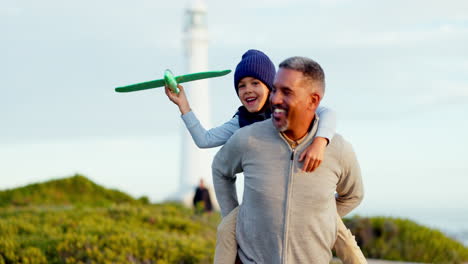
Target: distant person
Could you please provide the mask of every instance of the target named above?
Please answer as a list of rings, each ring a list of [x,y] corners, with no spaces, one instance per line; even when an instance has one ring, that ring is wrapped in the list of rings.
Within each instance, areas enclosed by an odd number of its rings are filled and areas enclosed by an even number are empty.
[[[193,205],[195,209],[195,210],[199,210],[202,212],[211,212],[213,208],[209,192],[207,188],[205,187],[203,179],[200,179],[199,185],[197,186],[193,200]]]
[[[311,59],[300,57],[292,57],[282,62],[276,75],[270,96],[270,103],[273,111],[271,119],[256,123],[238,130],[217,153],[212,164],[214,186],[223,217],[223,222],[217,230],[226,230],[221,225],[230,225],[236,221],[235,236],[237,241],[239,257],[242,263],[329,263],[332,256],[331,250],[334,246],[343,263],[367,263],[351,234],[344,225],[341,218],[357,206],[363,198],[363,188],[359,165],[351,145],[339,135],[335,135],[326,148],[325,157],[320,167],[313,172],[303,171],[300,154],[312,144],[322,121],[317,116],[316,111],[324,95],[325,85],[324,73],[320,65]],[[244,173],[243,204],[239,206],[236,190],[236,173]],[[232,263],[221,259],[220,263]]]

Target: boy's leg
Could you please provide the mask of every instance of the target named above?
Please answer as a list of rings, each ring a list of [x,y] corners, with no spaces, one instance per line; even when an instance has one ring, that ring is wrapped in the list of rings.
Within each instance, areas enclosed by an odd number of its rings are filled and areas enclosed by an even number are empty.
[[[236,228],[237,216],[239,207],[235,207],[227,216],[223,218],[217,229],[217,236],[215,253],[214,260],[214,264],[234,264],[236,260],[237,253]]]
[[[337,256],[341,259],[344,264],[362,264],[367,262],[362,252],[356,242],[355,237],[351,233],[349,229],[345,226],[340,216],[337,214],[338,233],[336,242],[334,246]]]

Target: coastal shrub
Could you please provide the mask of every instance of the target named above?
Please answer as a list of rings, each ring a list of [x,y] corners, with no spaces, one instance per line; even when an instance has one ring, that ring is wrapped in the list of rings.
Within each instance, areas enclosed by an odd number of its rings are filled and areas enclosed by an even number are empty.
[[[440,231],[422,226],[412,221],[405,219],[381,217],[365,218],[356,217],[349,219],[345,219],[345,223],[355,236],[357,241],[366,257],[391,260],[408,261],[431,263],[462,263],[468,261],[468,248],[459,242],[447,237]]]
[[[197,215],[192,210],[173,204],[162,205],[117,205],[106,208],[85,207],[61,209],[40,207],[40,209],[34,207],[17,209],[11,208],[0,209],[0,258],[0,263],[211,263],[214,252],[216,232],[216,226],[220,219],[219,214]]]
[[[0,207],[13,206],[29,206],[33,205],[44,206],[74,205],[95,206],[108,206],[114,204],[130,203],[135,204],[149,204],[149,199],[144,196],[138,199],[135,199],[123,192],[117,190],[107,189],[93,182],[82,175],[77,174],[67,178],[50,180],[45,182],[32,184],[22,187],[9,190],[0,191]]]
[[[216,236],[216,227],[220,220],[219,213],[202,214],[176,203],[150,204],[147,196],[137,200],[122,192],[106,189],[78,174],[69,178],[49,181],[6,191],[0,191],[0,264],[29,263],[50,263],[54,264],[71,263],[124,263],[163,264],[212,263]],[[445,236],[439,231],[421,226],[409,220],[379,217],[367,218],[354,217],[350,219],[345,219],[345,224],[351,229],[364,253],[367,257],[394,260],[433,263],[457,263],[468,262],[468,249],[460,243]]]

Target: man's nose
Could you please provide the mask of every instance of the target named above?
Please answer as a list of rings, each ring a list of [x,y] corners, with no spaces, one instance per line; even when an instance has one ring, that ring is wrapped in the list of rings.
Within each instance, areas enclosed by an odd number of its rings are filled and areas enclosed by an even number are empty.
[[[275,93],[270,93],[270,103],[271,105],[275,105],[282,104],[282,96],[277,92]]]

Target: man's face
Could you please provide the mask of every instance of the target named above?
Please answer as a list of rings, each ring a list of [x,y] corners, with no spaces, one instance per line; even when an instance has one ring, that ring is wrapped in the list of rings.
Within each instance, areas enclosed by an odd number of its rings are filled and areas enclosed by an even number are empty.
[[[309,115],[315,111],[312,107],[310,92],[310,87],[306,87],[309,82],[304,81],[303,73],[298,71],[284,68],[280,68],[275,77],[274,86],[270,94],[270,101],[272,108],[272,121],[277,130],[281,132],[293,131],[300,127],[304,127],[305,121]]]

